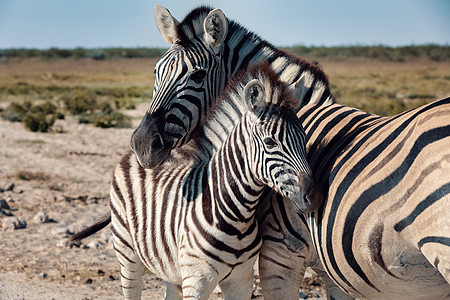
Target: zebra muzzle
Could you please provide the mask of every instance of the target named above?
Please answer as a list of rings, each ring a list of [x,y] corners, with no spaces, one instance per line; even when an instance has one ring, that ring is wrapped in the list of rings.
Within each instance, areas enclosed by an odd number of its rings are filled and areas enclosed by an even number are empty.
[[[142,167],[147,168],[153,168],[162,164],[169,155],[172,148],[173,144],[170,140],[164,138],[163,131],[164,118],[162,113],[157,112],[152,114],[146,113],[146,114],[139,125],[133,133],[130,142],[130,147],[136,155],[138,160]]]
[[[313,178],[307,175],[300,175],[299,178],[299,185],[300,193],[299,197],[295,200],[294,207],[298,213],[308,213],[316,210],[323,204],[324,200],[324,196],[319,186]]]

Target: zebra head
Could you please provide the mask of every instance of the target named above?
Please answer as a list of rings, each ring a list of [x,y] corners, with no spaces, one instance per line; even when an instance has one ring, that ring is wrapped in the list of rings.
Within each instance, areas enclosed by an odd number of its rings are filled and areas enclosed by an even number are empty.
[[[305,133],[301,124],[292,108],[294,103],[289,93],[286,92],[286,87],[279,83],[278,88],[267,89],[258,79],[253,79],[244,87],[244,102],[248,110],[250,131],[249,135],[252,142],[253,156],[252,172],[257,175],[257,179],[292,201],[295,209],[298,213],[305,213],[315,211],[323,202],[323,195],[318,185],[313,178],[311,169],[306,158],[306,152]],[[274,102],[273,97],[285,97],[289,98]]]
[[[152,168],[162,163],[173,148],[178,147],[188,142],[192,135],[199,127],[201,118],[211,105],[211,101],[225,88],[224,68],[221,64],[221,54],[223,50],[223,43],[227,35],[228,21],[220,9],[211,10],[205,7],[201,7],[193,11],[180,23],[163,7],[156,5],[155,10],[155,17],[157,26],[164,39],[172,45],[157,63],[155,71],[156,75],[152,101],[148,110],[137,128],[132,135],[130,144],[140,163],[143,167]]]

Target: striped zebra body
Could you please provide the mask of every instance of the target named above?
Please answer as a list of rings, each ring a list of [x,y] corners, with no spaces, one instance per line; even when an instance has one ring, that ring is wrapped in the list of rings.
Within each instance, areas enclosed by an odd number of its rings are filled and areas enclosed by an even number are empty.
[[[215,30],[209,35],[218,37],[217,42],[212,45],[205,41],[209,33],[200,27],[211,19],[221,20],[225,19],[221,12],[204,7],[194,10],[179,24],[164,8],[156,6],[155,15],[158,27],[166,41],[171,42],[172,46],[158,62],[155,70],[156,78],[153,96],[149,109],[131,138],[131,146],[137,155],[140,164],[146,167],[154,167],[163,161],[173,148],[180,147],[189,140],[192,134],[198,131],[201,115],[207,112],[224,86],[237,72],[258,61],[268,61],[279,76],[281,80],[295,90],[296,99],[300,100],[299,107],[309,103],[325,104],[334,102],[326,76],[319,67],[277,49],[233,21],[225,20],[228,25],[227,31]],[[261,285],[266,299],[279,298],[281,290],[285,298],[297,297],[307,264],[316,267],[320,265],[314,251],[308,228],[286,200],[276,199],[276,194],[270,193],[257,212],[258,220],[264,240],[259,262]],[[331,296],[336,299],[348,299],[322,271],[322,277],[328,285]],[[220,38],[220,32],[227,32],[225,37]],[[153,147],[156,140],[158,147]],[[280,206],[283,201],[286,205]]]
[[[306,105],[298,113],[308,137],[308,160],[323,189],[328,195],[325,205],[309,216],[309,224],[318,254],[327,272],[342,289],[357,298],[381,299],[392,298],[423,299],[442,299],[450,297],[450,106],[450,97],[392,117],[380,117],[338,104],[326,106]]]
[[[226,299],[250,299],[252,291],[253,266],[262,244],[257,222],[253,219],[261,195],[267,192],[266,186],[291,199],[294,206],[304,200],[321,203],[321,192],[311,180],[312,173],[306,162],[304,132],[292,108],[293,98],[284,85],[276,81],[277,77],[267,65],[260,65],[237,79],[207,118],[200,132],[184,147],[173,151],[164,164],[152,169],[144,169],[133,154],[126,155],[115,169],[111,189],[111,212],[114,247],[120,263],[123,291],[126,298],[140,298],[141,277],[145,267],[162,279],[171,283],[168,288],[167,298],[173,299],[184,298],[207,299],[218,282]]]
[[[361,297],[372,297],[398,295],[403,293],[418,297],[433,295],[447,296],[448,283],[443,285],[447,262],[442,262],[448,255],[441,254],[438,260],[429,257],[431,264],[436,264],[440,274],[435,268],[433,275],[422,280],[411,275],[409,264],[415,265],[415,257],[421,257],[422,265],[426,256],[418,253],[417,244],[407,248],[398,249],[385,242],[388,229],[356,234],[354,243],[344,243],[346,233],[353,233],[358,224],[355,214],[362,203],[370,207],[384,199],[390,190],[385,184],[396,174],[380,172],[367,175],[360,185],[357,180],[348,176],[357,176],[358,170],[333,164],[345,150],[349,161],[370,161],[376,157],[366,157],[363,149],[354,146],[353,151],[346,150],[357,139],[375,142],[382,135],[364,131],[370,123],[373,127],[378,122],[387,122],[384,131],[392,139],[401,129],[389,125],[406,114],[389,119],[385,119],[347,108],[359,117],[346,119],[346,114],[340,115],[331,123],[321,123],[321,112],[333,113],[330,107],[336,110],[345,107],[335,103],[326,78],[321,70],[279,50],[232,22],[218,22],[220,28],[212,31],[212,36],[216,33],[227,32],[225,39],[218,38],[211,52],[195,53],[205,69],[212,60],[218,66],[222,64],[225,82],[232,75],[234,69],[244,68],[252,62],[260,60],[268,61],[283,81],[295,88],[296,97],[300,102],[298,115],[307,130],[309,139],[308,156],[313,166],[314,174],[322,183],[323,190],[329,192],[327,203],[320,211],[309,216],[309,229],[321,262],[335,283],[352,296]],[[308,238],[304,236],[305,229],[301,221],[295,222],[285,214],[285,221],[278,223],[275,217],[260,220],[265,238],[260,257],[263,261],[262,274],[262,284],[265,296],[270,299],[281,296],[279,291],[292,295],[288,291],[300,283],[294,274],[302,274],[303,266],[292,267],[289,257],[313,258],[312,266],[318,265],[309,251]],[[167,101],[150,104],[149,115],[158,107],[173,117],[165,119],[164,135],[175,138],[172,145],[179,146],[182,139],[189,136],[189,130],[195,130],[197,114],[185,116],[171,112],[171,106],[184,106],[183,97],[173,98],[175,94],[161,85],[155,87],[155,93]],[[366,274],[358,270],[358,266],[352,265],[346,270],[355,270],[345,275],[340,268],[343,261],[357,262],[361,254],[353,255],[355,244],[360,248],[373,248],[370,260],[377,259],[371,268],[375,269],[386,258],[397,257],[405,262],[405,268],[396,267],[412,276],[390,281],[374,289],[370,284],[377,286],[378,276],[390,279],[389,272],[375,271]],[[177,51],[190,52],[189,41],[201,43],[204,36],[208,36],[208,26],[201,27],[211,15],[217,14],[217,10],[201,9],[193,11],[177,28],[172,41],[176,47],[184,46]],[[385,165],[393,157],[399,158],[395,151],[407,149],[399,144],[394,151],[388,152],[388,145],[384,144],[385,148],[378,146],[379,158]],[[396,192],[409,195],[411,189],[401,190],[408,183],[410,174],[406,173],[403,177],[397,177]],[[188,89],[190,85],[176,76],[166,75],[172,86],[176,86],[179,90]],[[440,251],[445,251],[448,232],[447,224],[438,217],[444,231],[435,231],[436,236],[440,236],[443,244]],[[197,89],[196,102],[206,110],[212,99]],[[353,207],[347,189],[354,191],[351,195],[357,195],[359,190],[367,191],[370,197],[366,194]],[[297,231],[304,239],[296,238],[288,226],[290,222],[297,224]],[[446,191],[444,190],[439,206],[446,212]],[[172,126],[171,121],[179,118],[186,122],[180,127]],[[346,231],[337,232],[335,223],[340,225],[346,219]],[[409,160],[403,164],[403,169],[414,170]],[[432,293],[424,292],[424,287],[437,286]],[[362,219],[359,223],[376,224],[372,219]],[[317,149],[327,149],[319,155],[313,155]],[[157,71],[166,63],[164,58],[157,67]],[[388,234],[391,239],[398,237],[400,233]],[[438,181],[445,187],[445,175]],[[383,232],[382,239],[374,238],[379,232]],[[417,193],[413,193],[411,199],[420,199]],[[186,70],[184,78],[191,76],[190,70]],[[340,251],[342,256],[336,258],[332,255]],[[340,186],[340,193],[332,192]],[[353,132],[343,137],[342,132]],[[412,136],[410,141],[414,141],[418,136]],[[277,269],[276,273],[271,273],[270,269]],[[305,247],[296,247],[302,242]],[[262,211],[261,216],[270,215]],[[436,153],[443,153],[436,147]],[[340,294],[332,298],[346,296]],[[225,17],[216,17],[221,21]],[[424,236],[426,242],[431,239]],[[421,276],[428,276],[425,271]],[[167,12],[166,17],[172,18]],[[273,212],[281,210],[274,208]],[[340,218],[335,217],[340,212]]]
[[[444,118],[440,122],[432,123],[437,114],[445,114],[448,105],[440,103],[414,110],[412,114],[424,110],[408,122],[411,111],[392,118],[382,118],[336,104],[331,94],[326,77],[319,68],[277,49],[229,19],[227,30],[205,31],[208,16],[215,18],[218,12],[207,8],[200,8],[193,11],[180,23],[173,21],[173,27],[161,20],[174,20],[165,8],[157,7],[155,16],[163,37],[174,45],[157,64],[154,98],[146,115],[132,138],[131,143],[142,165],[150,167],[160,164],[173,148],[183,145],[199,127],[201,114],[207,112],[225,83],[238,71],[257,61],[268,61],[283,81],[295,88],[296,97],[300,102],[298,115],[308,135],[308,159],[313,168],[313,173],[328,196],[325,205],[318,212],[308,215],[308,223],[297,217],[287,202],[277,202],[273,195],[266,196],[273,201],[264,201],[257,213],[263,239],[260,258],[261,285],[266,299],[276,299],[295,294],[298,290],[306,262],[320,272],[321,266],[332,279],[330,295],[334,299],[346,297],[333,284],[357,297],[385,297],[406,293],[414,297],[445,296],[449,287],[444,282],[444,277],[448,282],[448,224],[442,214],[448,211],[448,202],[446,152],[438,147],[446,144],[448,139],[443,137],[438,142],[420,144],[425,140],[433,137],[441,125],[445,126],[449,122]],[[425,124],[431,128],[428,136],[418,134]],[[401,168],[395,173],[389,173],[388,166],[394,168],[396,163]],[[385,213],[390,215],[384,223],[377,217]],[[417,157],[407,155],[409,149],[419,153]],[[441,159],[438,171],[433,171],[438,164],[431,159]],[[431,220],[429,229],[421,219]],[[427,121],[428,110],[436,113]],[[219,16],[216,23],[223,25],[223,18]],[[442,196],[428,207],[427,203]],[[404,140],[405,133],[411,134],[410,138]],[[139,137],[151,137],[147,142]],[[422,157],[430,152],[429,159]],[[417,279],[414,274],[424,274]],[[312,250],[313,241],[317,252]],[[192,47],[201,42],[203,46]]]

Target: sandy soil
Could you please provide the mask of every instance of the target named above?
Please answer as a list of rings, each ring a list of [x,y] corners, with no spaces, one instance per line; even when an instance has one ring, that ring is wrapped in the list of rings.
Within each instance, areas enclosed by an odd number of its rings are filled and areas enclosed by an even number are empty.
[[[68,247],[66,241],[71,234],[92,223],[98,218],[108,211],[108,195],[110,176],[114,166],[128,149],[129,138],[133,129],[101,129],[85,124],[78,124],[75,119],[67,116],[66,120],[58,120],[56,126],[64,133],[35,133],[25,130],[22,124],[8,122],[0,118],[0,198],[11,208],[0,211],[0,299],[121,299],[119,275],[119,267],[112,249],[109,228],[84,241],[80,247]],[[162,299],[165,291],[164,283],[148,272],[144,279],[143,299]],[[308,287],[309,296],[322,297],[324,293],[317,280],[310,280],[313,286]],[[127,112],[135,117],[133,127],[137,125],[146,105],[141,103],[136,110]],[[26,228],[13,230],[14,222],[26,222]],[[48,222],[44,223],[40,220],[44,214],[48,214]],[[221,299],[218,289],[212,298]],[[259,289],[255,294],[261,300]]]

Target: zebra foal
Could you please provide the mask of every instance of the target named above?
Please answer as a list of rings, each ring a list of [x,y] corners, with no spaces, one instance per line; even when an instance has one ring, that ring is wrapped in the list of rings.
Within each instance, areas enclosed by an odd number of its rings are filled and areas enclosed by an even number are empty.
[[[294,102],[291,94],[267,64],[261,64],[238,76],[211,110],[200,131],[182,148],[173,150],[163,164],[152,169],[144,169],[131,152],[123,158],[114,171],[111,189],[111,218],[114,248],[121,267],[121,278],[124,296],[128,298],[139,299],[142,286],[141,278],[145,267],[168,283],[166,299],[190,298],[195,299],[208,299],[216,284],[220,286],[225,299],[250,299],[252,293],[253,267],[262,243],[257,222],[254,216],[259,200],[269,187],[291,200],[294,206],[303,207],[304,201],[318,205],[322,200],[322,195],[312,179],[312,174],[306,162],[304,132],[291,107]]]

